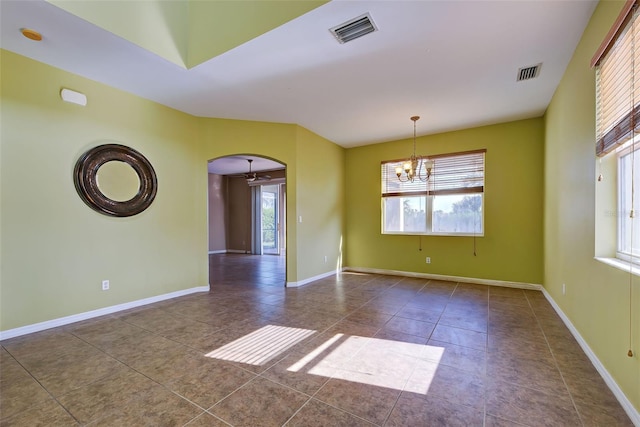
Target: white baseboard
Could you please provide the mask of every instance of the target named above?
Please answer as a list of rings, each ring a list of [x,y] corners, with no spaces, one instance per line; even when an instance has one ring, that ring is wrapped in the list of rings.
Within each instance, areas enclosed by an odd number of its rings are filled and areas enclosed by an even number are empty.
[[[344,267],[342,271],[349,271],[361,273],[367,273],[411,277],[467,283],[516,288],[534,290],[543,290],[542,286],[539,284],[535,284],[487,279],[474,278],[426,273],[412,272],[393,270],[380,269],[357,267]]]
[[[227,253],[227,250],[225,249],[223,250],[218,250],[208,251],[208,254],[222,254]]]
[[[315,276],[296,282],[286,282],[286,287],[299,287],[305,285],[314,281],[318,280],[335,275],[338,273],[334,270],[332,271]]]
[[[200,292],[208,292],[211,286],[207,285],[178,291],[112,306],[60,318],[8,330],[4,331],[0,331],[0,340],[7,339],[56,327],[109,314],[165,300]]]
[[[543,294],[563,321],[587,356],[619,402],[629,417],[636,427],[640,427],[640,413],[633,405],[595,354],[564,312],[545,289],[542,289]]]
[[[227,253],[231,253],[246,254],[250,254],[250,252],[246,250],[228,249],[224,252]]]

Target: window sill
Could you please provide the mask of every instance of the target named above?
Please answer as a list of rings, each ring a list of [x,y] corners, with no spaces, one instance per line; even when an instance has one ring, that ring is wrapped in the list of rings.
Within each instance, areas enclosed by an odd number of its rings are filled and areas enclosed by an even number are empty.
[[[416,233],[408,232],[382,232],[381,235],[393,235],[416,236],[433,236],[456,237],[475,237],[480,238],[484,237],[484,234],[462,233],[428,233],[414,232]]]
[[[630,262],[626,261],[616,258],[598,257],[594,257],[594,259],[605,264],[626,272],[628,273],[630,272],[636,276],[640,276],[640,265],[630,263]]]

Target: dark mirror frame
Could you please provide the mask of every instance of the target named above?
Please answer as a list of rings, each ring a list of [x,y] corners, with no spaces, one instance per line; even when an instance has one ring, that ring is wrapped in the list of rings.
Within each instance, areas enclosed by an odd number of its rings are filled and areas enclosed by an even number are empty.
[[[82,200],[90,207],[98,212],[109,216],[122,217],[132,216],[140,213],[149,207],[155,198],[157,191],[157,177],[151,164],[141,153],[129,147],[118,144],[105,144],[93,148],[85,152],[77,161],[74,169],[73,178],[76,189]],[[97,178],[98,171],[102,165],[111,161],[121,161],[131,166],[138,175],[140,184],[138,192],[132,199],[125,201],[114,201],[105,196],[98,187]]]

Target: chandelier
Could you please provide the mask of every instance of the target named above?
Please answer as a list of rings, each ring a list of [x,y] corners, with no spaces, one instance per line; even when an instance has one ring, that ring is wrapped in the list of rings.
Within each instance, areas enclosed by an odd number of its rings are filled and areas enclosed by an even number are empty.
[[[396,166],[395,171],[399,181],[404,182],[413,182],[417,179],[422,182],[426,182],[430,179],[433,166],[433,161],[427,158],[423,158],[421,155],[416,156],[416,122],[421,118],[418,116],[412,116],[410,119],[412,120],[414,125],[413,136],[413,153],[410,158],[403,162],[403,166]]]

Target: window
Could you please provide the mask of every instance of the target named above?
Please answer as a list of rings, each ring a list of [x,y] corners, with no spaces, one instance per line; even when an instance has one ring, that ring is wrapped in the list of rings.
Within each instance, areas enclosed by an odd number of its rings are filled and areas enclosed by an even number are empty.
[[[640,173],[635,173],[635,167],[640,167],[640,149],[633,150],[632,145],[626,149],[620,151],[618,158],[618,198],[619,212],[624,213],[618,219],[618,257],[629,260],[633,257],[640,256],[640,225],[636,218],[631,218],[632,202],[634,212],[640,213],[640,202],[638,198],[632,201],[632,187],[640,188]]]
[[[381,167],[382,195],[382,234],[429,234],[452,235],[483,235],[483,224],[484,162],[486,149],[477,151],[433,156],[428,158],[433,163],[431,176],[427,182],[423,182],[418,179],[414,181],[401,182],[396,175],[396,167],[403,164],[404,160],[383,161]]]
[[[640,139],[637,134],[640,129],[640,79],[636,79],[640,65],[640,26],[636,1],[628,1],[618,19],[592,61],[592,65],[596,65],[596,154],[601,158],[615,151],[617,158],[617,209],[619,213],[616,217],[617,239],[616,257],[636,261],[640,255],[640,201],[638,197],[640,188]]]

